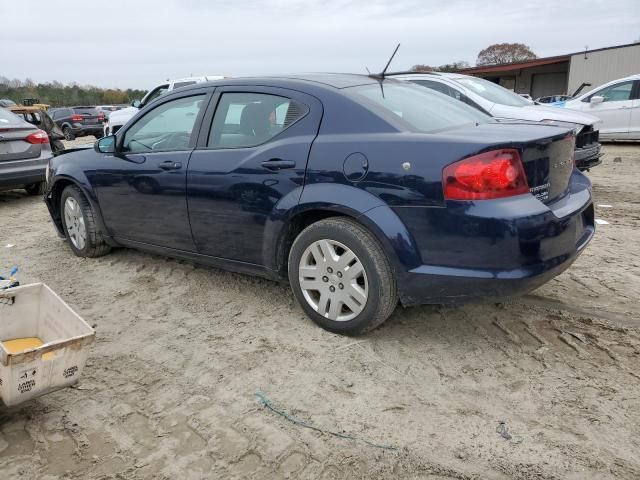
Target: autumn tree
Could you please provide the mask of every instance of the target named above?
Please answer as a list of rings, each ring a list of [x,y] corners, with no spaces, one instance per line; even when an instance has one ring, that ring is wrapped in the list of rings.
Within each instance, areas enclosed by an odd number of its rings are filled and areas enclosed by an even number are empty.
[[[476,66],[487,65],[502,64],[518,62],[537,58],[536,54],[525,44],[517,43],[504,43],[500,44],[494,44],[480,51],[477,58]]]

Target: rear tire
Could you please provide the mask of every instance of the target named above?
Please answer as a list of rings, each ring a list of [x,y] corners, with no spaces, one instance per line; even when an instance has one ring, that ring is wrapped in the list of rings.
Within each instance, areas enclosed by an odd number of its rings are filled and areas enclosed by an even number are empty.
[[[63,129],[63,133],[66,140],[71,141],[75,140],[76,137],[75,136],[71,130],[70,127],[66,126]]]
[[[307,315],[321,327],[335,333],[358,336],[379,326],[391,315],[398,303],[397,284],[390,262],[379,242],[367,229],[353,220],[341,217],[335,217],[316,222],[302,231],[294,241],[289,255],[288,266],[289,279],[294,295]]]
[[[111,247],[104,241],[103,236],[96,222],[96,215],[88,201],[80,189],[76,185],[71,185],[66,187],[62,194],[60,204],[60,209],[64,233],[71,249],[76,256],[92,258],[99,257],[107,254],[111,251]]]
[[[46,183],[44,182],[40,182],[36,183],[27,185],[24,187],[27,193],[32,196],[44,195],[46,188]]]

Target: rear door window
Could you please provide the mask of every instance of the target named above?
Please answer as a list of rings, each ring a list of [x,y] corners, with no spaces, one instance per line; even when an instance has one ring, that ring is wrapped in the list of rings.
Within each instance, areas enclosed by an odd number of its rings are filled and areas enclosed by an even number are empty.
[[[306,113],[306,107],[288,98],[270,94],[252,93],[223,93],[219,101],[214,117],[207,144],[208,148],[239,148],[256,146],[268,141],[287,128]]]

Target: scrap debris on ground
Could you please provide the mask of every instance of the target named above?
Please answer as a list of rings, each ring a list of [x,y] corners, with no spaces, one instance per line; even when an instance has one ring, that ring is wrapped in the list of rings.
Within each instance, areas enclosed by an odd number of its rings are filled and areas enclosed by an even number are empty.
[[[498,304],[399,309],[383,327],[360,339],[346,338],[323,331],[305,317],[287,286],[122,248],[100,259],[78,259],[55,234],[43,202],[18,190],[0,193],[0,246],[0,271],[19,265],[21,283],[46,282],[98,331],[80,384],[10,409],[0,405],[0,470],[2,479],[151,479],[254,478],[524,479],[640,479],[640,255],[640,145],[606,145],[604,163],[588,174],[593,181],[597,217],[607,222],[572,268],[528,296]],[[269,400],[293,417],[327,432],[342,428],[350,435],[381,445],[393,445],[397,450],[378,449],[290,423],[256,403],[255,390],[269,392]]]

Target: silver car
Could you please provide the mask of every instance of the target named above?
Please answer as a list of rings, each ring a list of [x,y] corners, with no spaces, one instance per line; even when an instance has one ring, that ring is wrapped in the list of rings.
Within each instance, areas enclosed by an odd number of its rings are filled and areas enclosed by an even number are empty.
[[[43,194],[45,187],[45,172],[49,159],[53,156],[47,134],[33,125],[4,108],[0,108],[0,190],[16,188],[23,188],[31,195]]]

